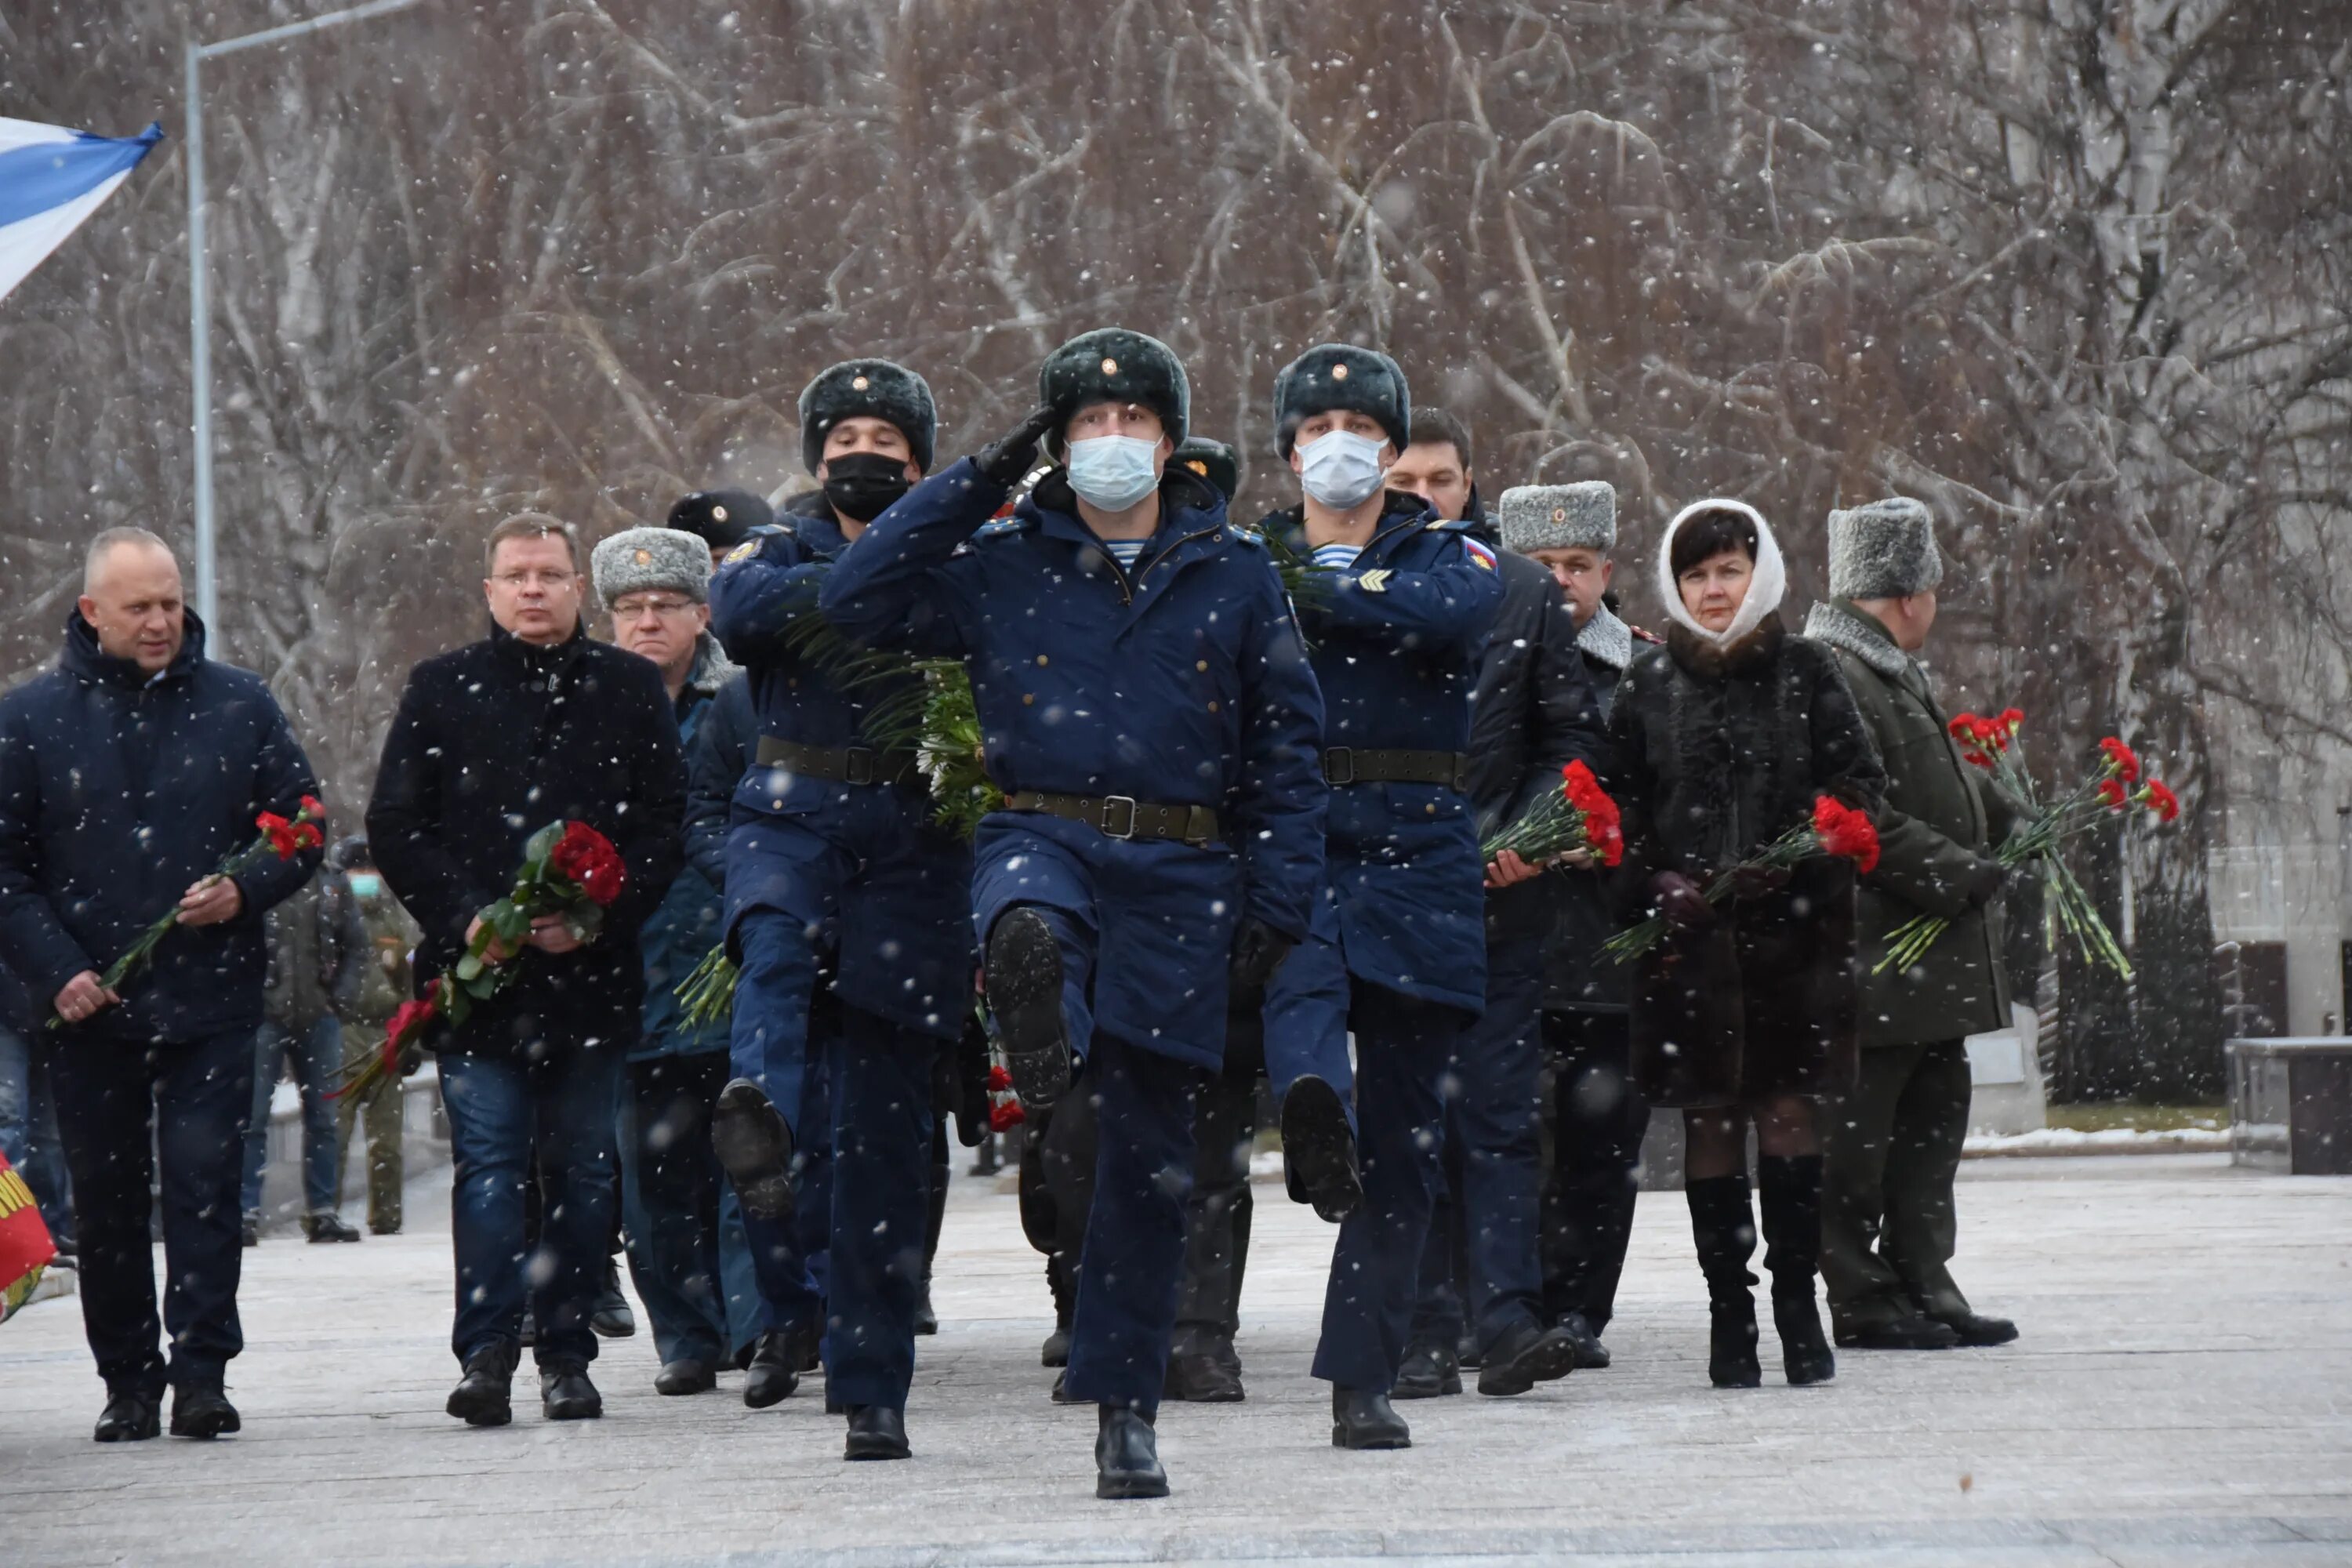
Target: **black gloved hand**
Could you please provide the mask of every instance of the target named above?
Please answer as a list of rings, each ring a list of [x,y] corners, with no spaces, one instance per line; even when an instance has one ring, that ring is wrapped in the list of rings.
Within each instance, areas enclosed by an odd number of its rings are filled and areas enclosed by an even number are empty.
[[[1010,487],[1023,478],[1034,462],[1037,440],[1055,425],[1059,416],[1054,409],[1043,406],[1035,408],[1013,432],[979,450],[972,458],[979,473],[999,486]]]
[[[1652,880],[1653,897],[1659,910],[1671,924],[1683,931],[1702,930],[1716,923],[1719,916],[1700,888],[1688,878],[1677,872],[1664,871],[1656,874]]]
[[[1791,879],[1790,868],[1779,866],[1743,865],[1734,868],[1731,874],[1733,897],[1739,901],[1756,901],[1785,889]]]
[[[1293,941],[1255,918],[1244,917],[1234,936],[1229,974],[1230,984],[1238,989],[1263,989],[1293,947]]]
[[[1952,879],[1955,889],[1972,908],[1981,908],[2000,893],[2005,881],[2008,869],[1997,860],[1987,858],[1975,858],[1966,868],[1955,874]]]

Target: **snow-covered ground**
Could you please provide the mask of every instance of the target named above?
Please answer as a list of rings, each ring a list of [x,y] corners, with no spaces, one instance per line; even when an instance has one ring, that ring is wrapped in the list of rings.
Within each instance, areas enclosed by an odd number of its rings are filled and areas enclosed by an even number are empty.
[[[1961,1277],[1983,1309],[2016,1315],[2024,1338],[2000,1351],[1843,1355],[1833,1385],[1718,1394],[1704,1382],[1704,1309],[1679,1195],[1644,1194],[1612,1345],[1617,1365],[1510,1402],[1465,1397],[1405,1406],[1417,1443],[1408,1453],[1344,1454],[1328,1447],[1327,1391],[1306,1377],[1332,1231],[1261,1184],[1242,1342],[1251,1395],[1243,1406],[1167,1408],[1160,1431],[1176,1492],[1163,1503],[1100,1504],[1091,1498],[1092,1413],[1051,1406],[1035,1350],[1049,1323],[1041,1268],[993,1183],[960,1181],[939,1270],[944,1333],[922,1343],[908,1464],[845,1466],[817,1383],[770,1412],[744,1411],[730,1374],[717,1396],[658,1398],[649,1337],[608,1343],[594,1370],[610,1410],[603,1422],[553,1427],[537,1419],[526,1373],[515,1426],[473,1432],[440,1414],[452,1378],[445,1171],[412,1191],[408,1235],[323,1247],[275,1237],[247,1257],[246,1354],[231,1369],[247,1428],[234,1440],[99,1447],[87,1436],[100,1402],[72,1300],[45,1303],[0,1329],[0,1561],[59,1568],[86,1563],[653,1564],[834,1561],[860,1564],[1312,1562],[1669,1564],[2346,1564],[2352,1544],[2352,1181],[2246,1174],[2200,1155],[1973,1161],[1964,1169]]]

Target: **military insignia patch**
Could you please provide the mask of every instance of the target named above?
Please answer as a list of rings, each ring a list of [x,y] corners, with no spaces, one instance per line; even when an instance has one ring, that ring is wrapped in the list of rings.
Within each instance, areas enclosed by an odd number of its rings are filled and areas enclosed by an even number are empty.
[[[1383,593],[1392,572],[1386,568],[1376,568],[1360,574],[1357,579],[1357,585],[1367,593]]]
[[[1490,572],[1497,570],[1496,559],[1492,550],[1478,541],[1465,537],[1464,545],[1473,563]]]
[[[731,564],[750,559],[758,553],[761,542],[757,540],[751,540],[739,544],[722,559],[721,565]]]

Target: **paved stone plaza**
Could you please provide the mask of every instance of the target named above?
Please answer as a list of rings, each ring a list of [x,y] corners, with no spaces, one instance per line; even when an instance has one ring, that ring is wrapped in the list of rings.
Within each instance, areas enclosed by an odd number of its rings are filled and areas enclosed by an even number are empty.
[[[2017,1316],[2024,1338],[2000,1351],[1842,1355],[1839,1380],[1822,1389],[1716,1393],[1704,1380],[1704,1303],[1679,1194],[1644,1194],[1619,1319],[1608,1335],[1617,1363],[1509,1402],[1463,1397],[1405,1406],[1419,1446],[1402,1454],[1344,1454],[1328,1447],[1327,1390],[1306,1376],[1332,1232],[1262,1185],[1242,1344],[1251,1394],[1244,1406],[1168,1408],[1160,1427],[1175,1494],[1164,1502],[1102,1504],[1091,1498],[1093,1412],[1051,1406],[1035,1350],[1050,1321],[1039,1261],[1022,1242],[1011,1196],[960,1178],[939,1269],[942,1335],[924,1342],[909,1417],[913,1462],[845,1467],[817,1384],[770,1412],[743,1410],[731,1374],[714,1396],[659,1398],[649,1337],[608,1343],[594,1369],[609,1410],[600,1423],[544,1425],[526,1372],[513,1427],[476,1432],[440,1412],[451,1381],[445,1173],[412,1191],[410,1234],[329,1247],[278,1236],[246,1257],[246,1355],[230,1368],[245,1433],[210,1447],[173,1440],[104,1448],[87,1436],[101,1401],[71,1301],[43,1304],[0,1331],[0,1562],[47,1568],[90,1563],[675,1564],[823,1560],[859,1564],[1322,1562],[1665,1564],[2352,1564],[2352,1181],[2247,1175],[2216,1156],[1973,1161],[1964,1172],[1962,1279],[1983,1309]]]

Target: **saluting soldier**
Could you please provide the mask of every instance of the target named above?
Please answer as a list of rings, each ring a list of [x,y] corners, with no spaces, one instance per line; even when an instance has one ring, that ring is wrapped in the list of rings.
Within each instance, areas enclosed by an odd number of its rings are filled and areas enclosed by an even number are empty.
[[[860,641],[962,658],[971,677],[988,774],[1007,795],[976,834],[972,918],[985,947],[985,989],[1023,1104],[1046,1108],[1062,1097],[1080,1059],[1099,1123],[1094,1196],[1085,1235],[1066,1382],[1069,1399],[1098,1405],[1097,1497],[1165,1496],[1153,1426],[1165,1375],[1194,1163],[1194,1101],[1223,1057],[1228,982],[1260,984],[1305,931],[1320,866],[1324,787],[1314,763],[1321,706],[1278,576],[1265,550],[1228,527],[1223,496],[1170,458],[1186,433],[1189,384],[1173,353],[1143,333],[1104,328],[1065,343],[1040,368],[1040,407],[1009,436],[919,487],[837,563],[820,597],[826,616]],[[1007,518],[992,522],[1043,436],[1055,462]]]
[[[919,374],[883,359],[858,359],[831,367],[812,381],[800,400],[804,459],[823,496],[733,549],[712,583],[713,627],[730,658],[748,669],[760,721],[754,758],[733,795],[726,873],[727,944],[741,966],[730,1043],[735,1074],[713,1110],[713,1141],[741,1200],[769,1324],[745,1391],[747,1405],[771,1405],[792,1392],[821,1308],[795,1226],[794,1151],[818,1131],[803,1106],[811,1063],[811,1007],[827,979],[839,1025],[818,1043],[830,1099],[833,1173],[825,1333],[828,1402],[847,1415],[846,1459],[907,1458],[904,1418],[922,1284],[935,1061],[963,1030],[973,964],[965,901],[970,853],[939,826],[912,749],[875,750],[863,728],[872,711],[921,679],[916,672],[845,680],[835,647],[814,636],[818,585],[930,464],[936,422],[931,392]]]

